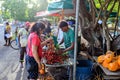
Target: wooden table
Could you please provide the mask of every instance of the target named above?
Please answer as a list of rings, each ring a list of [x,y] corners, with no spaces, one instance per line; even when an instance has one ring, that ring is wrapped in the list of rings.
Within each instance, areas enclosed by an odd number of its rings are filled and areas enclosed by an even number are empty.
[[[100,64],[97,62],[97,57],[93,57],[96,62],[99,67],[100,65],[100,67],[103,71],[104,72],[103,75],[104,79],[109,79],[116,80],[120,80],[120,70],[113,72],[105,68]]]

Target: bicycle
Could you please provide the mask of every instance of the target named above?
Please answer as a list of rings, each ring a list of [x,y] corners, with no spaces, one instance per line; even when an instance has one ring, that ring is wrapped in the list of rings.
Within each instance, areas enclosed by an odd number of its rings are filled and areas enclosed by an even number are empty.
[[[19,44],[17,33],[18,33],[18,27],[16,27],[15,31],[12,37],[12,39],[10,43],[11,48],[16,49],[14,50],[19,50],[20,47]]]
[[[18,37],[15,37],[15,39],[11,40],[10,44],[11,48],[16,49],[14,50],[19,50],[19,44]]]

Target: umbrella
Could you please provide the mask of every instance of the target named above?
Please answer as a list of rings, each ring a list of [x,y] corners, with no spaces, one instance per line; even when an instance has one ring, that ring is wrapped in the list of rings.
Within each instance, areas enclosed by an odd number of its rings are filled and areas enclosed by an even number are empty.
[[[62,17],[65,16],[73,16],[74,15],[75,17],[75,9],[73,4],[73,0],[60,0],[58,1],[49,3],[47,9],[48,11],[57,10],[61,10],[61,13]]]
[[[50,11],[41,11],[36,13],[35,17],[39,17],[50,16],[60,16],[59,12],[61,12],[61,10],[54,10]]]
[[[61,1],[50,3],[48,5],[48,11],[59,9],[73,9],[74,7],[72,1],[73,0],[61,0]]]

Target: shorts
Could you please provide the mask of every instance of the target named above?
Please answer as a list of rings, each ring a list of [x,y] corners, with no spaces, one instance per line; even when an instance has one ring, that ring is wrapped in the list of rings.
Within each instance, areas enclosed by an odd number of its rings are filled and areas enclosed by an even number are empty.
[[[26,56],[26,67],[28,74],[28,79],[37,79],[38,77],[38,65],[34,58],[27,55]]]

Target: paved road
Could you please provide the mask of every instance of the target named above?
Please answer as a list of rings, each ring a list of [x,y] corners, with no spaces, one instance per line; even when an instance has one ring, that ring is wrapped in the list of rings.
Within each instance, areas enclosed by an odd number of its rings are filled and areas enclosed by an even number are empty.
[[[19,51],[17,50],[12,49],[12,48],[7,46],[3,46],[4,44],[4,37],[3,39],[4,28],[2,27],[0,27],[0,80],[27,80],[27,73],[25,69],[25,68],[20,68],[19,57]],[[13,31],[15,27],[12,27]],[[23,66],[25,67],[25,65]]]

